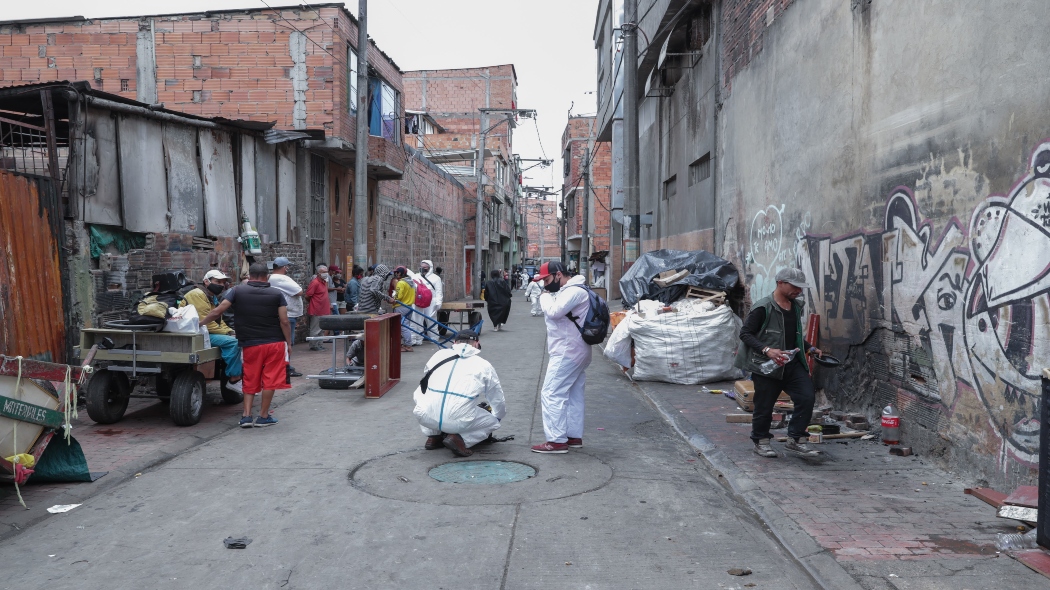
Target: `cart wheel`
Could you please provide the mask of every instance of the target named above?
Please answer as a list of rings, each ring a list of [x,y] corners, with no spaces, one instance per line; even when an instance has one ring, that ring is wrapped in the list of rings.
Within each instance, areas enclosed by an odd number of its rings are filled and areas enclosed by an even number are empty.
[[[111,424],[117,422],[123,417],[130,399],[130,386],[126,375],[104,369],[95,373],[91,378],[86,388],[87,410],[89,417],[95,422],[101,424]]]
[[[221,376],[219,380],[220,384],[220,392],[224,403],[229,404],[238,404],[243,402],[243,393],[232,390],[227,388],[228,379],[225,373],[225,366],[223,365],[220,370],[221,372]]]
[[[205,380],[203,374],[193,369],[188,369],[178,374],[172,384],[169,411],[172,418],[176,425],[183,426],[190,426],[195,424],[200,420],[205,396]]]
[[[334,390],[344,390],[349,389],[353,382],[349,380],[323,379],[318,379],[318,385],[321,389]]]

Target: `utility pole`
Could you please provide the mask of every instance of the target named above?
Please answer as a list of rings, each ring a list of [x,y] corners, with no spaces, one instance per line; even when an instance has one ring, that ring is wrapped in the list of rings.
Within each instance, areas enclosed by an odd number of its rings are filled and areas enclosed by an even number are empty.
[[[623,88],[624,152],[624,225],[622,266],[617,278],[637,259],[639,247],[640,210],[639,187],[639,157],[638,86],[637,71],[638,51],[637,30],[639,25],[638,18],[638,0],[624,0],[625,20],[622,26],[624,45],[623,70],[624,79]]]
[[[486,146],[486,141],[488,129],[488,116],[486,111],[481,111],[480,118],[480,133],[476,158],[476,180],[475,251],[475,263],[472,295],[474,299],[480,298],[481,281],[476,279],[480,276],[478,270],[484,272],[483,255],[483,236],[487,244],[487,233],[484,227],[484,169]]]
[[[568,265],[569,258],[568,258],[566,238],[567,216],[567,209],[565,205],[564,194],[558,206],[561,213],[559,224],[559,235],[560,259],[564,265]]]
[[[546,230],[545,219],[546,206],[542,204],[540,206],[540,227],[539,225],[540,233],[540,264],[544,262],[545,251],[544,247],[545,243],[544,236]]]
[[[354,222],[354,263],[362,268],[368,268],[368,242],[369,208],[367,171],[369,131],[368,127],[369,99],[368,71],[367,0],[359,0],[357,55],[358,59],[357,88],[357,124],[355,145]]]
[[[589,227],[590,217],[589,213],[590,201],[590,146],[589,143],[584,152],[582,175],[582,182],[583,192],[581,244],[579,270],[587,284],[590,284],[587,273],[589,265],[588,258],[590,254],[590,240]]]

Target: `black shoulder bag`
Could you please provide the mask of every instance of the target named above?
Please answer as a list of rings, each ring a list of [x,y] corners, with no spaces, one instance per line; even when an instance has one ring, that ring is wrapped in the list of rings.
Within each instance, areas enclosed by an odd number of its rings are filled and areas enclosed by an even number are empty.
[[[428,384],[430,376],[440,367],[448,362],[463,358],[459,355],[455,355],[442,360],[428,371],[426,373],[420,382],[420,389],[422,394],[426,393],[428,389]]]

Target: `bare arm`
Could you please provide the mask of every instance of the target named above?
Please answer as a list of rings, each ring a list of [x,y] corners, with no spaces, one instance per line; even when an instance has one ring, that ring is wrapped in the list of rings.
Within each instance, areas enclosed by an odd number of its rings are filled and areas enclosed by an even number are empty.
[[[292,337],[289,319],[288,319],[286,306],[281,306],[279,309],[279,317],[282,330],[285,340],[289,347],[292,345]]]

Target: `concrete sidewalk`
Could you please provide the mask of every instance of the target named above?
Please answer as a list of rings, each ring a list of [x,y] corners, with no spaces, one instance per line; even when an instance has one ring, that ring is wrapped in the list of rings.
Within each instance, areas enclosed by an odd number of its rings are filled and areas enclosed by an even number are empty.
[[[81,444],[91,472],[107,472],[104,476],[91,483],[75,483],[26,485],[19,488],[27,508],[21,507],[13,484],[0,486],[0,539],[15,534],[48,515],[45,509],[56,504],[75,504],[114,487],[153,466],[168,460],[221,434],[236,428],[242,412],[240,404],[228,405],[223,403],[218,390],[218,382],[209,382],[204,409],[200,423],[190,427],[178,427],[171,421],[167,406],[154,399],[132,398],[122,420],[114,424],[104,425],[96,424],[88,417],[82,398],[79,407],[79,417],[72,421],[74,438]],[[312,352],[304,342],[293,348],[293,363],[303,375],[316,373],[329,367],[331,363],[331,352]],[[280,416],[279,408],[317,385],[304,378],[295,378],[291,389],[278,391],[274,397],[275,415]]]
[[[817,579],[838,581],[825,587],[846,588],[837,572],[846,572],[864,589],[954,588],[976,589],[1001,587],[1005,579],[1015,588],[1050,588],[1050,580],[995,550],[995,534],[1013,532],[1018,522],[997,518],[994,508],[962,492],[978,483],[940,469],[931,458],[890,456],[887,446],[875,441],[828,441],[820,446],[832,458],[820,465],[785,456],[770,460],[753,454],[749,424],[727,424],[725,414],[743,412],[726,396],[700,392],[701,387],[638,381],[639,390],[747,504],[755,510],[783,544]],[[733,389],[733,383],[707,384],[710,389]],[[782,452],[783,443],[774,443],[774,448]],[[786,437],[786,429],[773,432]]]

